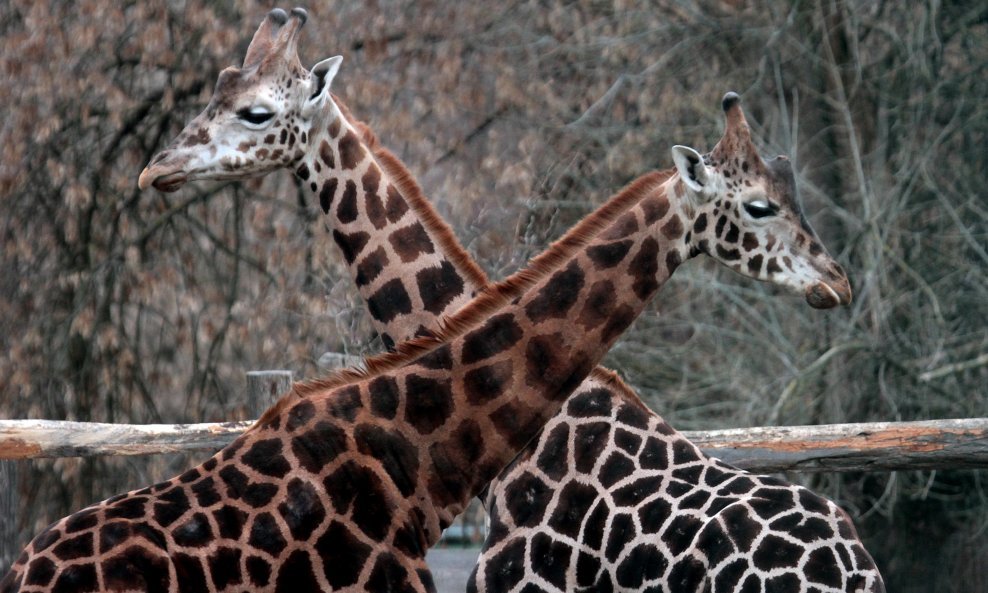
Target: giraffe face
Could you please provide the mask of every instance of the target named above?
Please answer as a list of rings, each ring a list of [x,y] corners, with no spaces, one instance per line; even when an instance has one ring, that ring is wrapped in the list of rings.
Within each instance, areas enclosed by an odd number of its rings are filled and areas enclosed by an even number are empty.
[[[270,13],[256,33],[243,68],[230,67],[220,73],[213,95],[205,110],[190,122],[169,147],[154,156],[140,176],[139,184],[142,190],[150,186],[166,192],[175,191],[189,181],[198,179],[225,180],[259,176],[280,168],[293,168],[304,156],[315,125],[324,125],[320,120],[330,95],[329,88],[342,60],[340,56],[324,60],[307,72],[299,63],[296,51],[298,33],[305,20],[304,11],[295,8],[290,18],[278,9]]]
[[[704,252],[743,275],[777,284],[802,293],[810,307],[830,308],[851,303],[851,289],[845,273],[829,254],[806,219],[797,198],[795,179],[790,161],[781,155],[767,161],[761,158],[751,142],[750,133],[736,94],[727,93],[723,105],[728,121],[724,136],[710,153],[702,156],[692,149],[684,146],[673,146],[673,157],[689,201],[694,207],[693,226],[686,236],[694,252]]]

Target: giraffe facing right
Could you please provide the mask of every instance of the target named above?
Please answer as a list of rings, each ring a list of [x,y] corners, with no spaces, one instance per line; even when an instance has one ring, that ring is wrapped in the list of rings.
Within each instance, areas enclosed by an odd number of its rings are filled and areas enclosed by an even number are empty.
[[[689,578],[716,582],[715,592],[761,585],[769,589],[802,577],[826,591],[857,591],[857,575],[880,591],[880,577],[856,537],[849,519],[835,505],[801,488],[750,475],[706,457],[656,415],[644,410],[629,389],[619,382],[601,382],[591,377],[525,452],[491,486],[486,504],[493,514],[492,533],[474,576],[475,586],[486,591],[515,590],[560,591],[592,586],[630,591],[675,583],[675,590],[689,590]],[[308,156],[288,164],[319,198],[362,294],[369,302],[375,326],[390,345],[439,326],[441,316],[452,312],[487,283],[482,273],[466,256],[403,167],[335,97],[337,135],[325,144],[309,141]],[[176,190],[176,180],[219,176],[175,164],[196,160],[195,150],[205,151],[211,144],[182,149],[191,137],[224,141],[223,127],[197,119],[142,175],[142,184]],[[725,246],[711,243],[731,256],[734,242],[746,251],[752,240],[744,226],[760,219],[780,218],[776,203],[748,198],[743,207],[693,227],[697,234],[711,228],[714,240],[726,239]],[[735,99],[729,96],[724,109],[735,122],[715,151],[703,159],[717,176],[733,151],[748,160],[734,161],[732,187],[752,187],[745,164],[763,163],[755,151]],[[802,253],[780,240],[774,245],[777,261],[752,252],[731,262],[780,274],[794,274],[793,260],[821,255],[811,230]],[[758,535],[729,554],[726,570],[715,566],[727,540],[699,536],[702,525],[709,534],[727,518],[749,517]],[[580,494],[592,525],[574,534],[560,528],[566,517],[559,512]],[[784,161],[767,163],[782,173],[784,205],[793,211],[788,223],[809,230],[799,210]],[[759,545],[803,556],[770,574],[764,567],[765,552],[755,554]],[[224,178],[257,174],[267,159],[246,154],[243,169],[222,171]],[[415,252],[400,251],[398,238],[414,233],[423,247]],[[783,510],[779,516],[761,517],[755,510],[771,503]],[[653,560],[665,566],[657,580],[645,578],[651,570],[644,561]],[[627,493],[636,485],[656,490],[627,500]],[[605,527],[622,536],[598,542]],[[695,154],[684,150],[687,171]],[[730,492],[718,493],[725,482],[731,482]],[[698,500],[715,501],[696,507]],[[270,129],[278,130],[276,115]]]

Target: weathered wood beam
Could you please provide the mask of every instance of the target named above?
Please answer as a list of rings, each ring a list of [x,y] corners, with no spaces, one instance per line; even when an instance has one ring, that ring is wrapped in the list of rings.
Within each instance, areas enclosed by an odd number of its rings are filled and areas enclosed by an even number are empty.
[[[961,469],[988,468],[988,418],[967,419],[777,427],[764,427],[708,431],[684,431],[684,435],[710,455],[747,470],[762,473],[787,471],[792,472],[879,471],[934,469]]]
[[[754,472],[890,471],[894,470],[988,468],[988,418],[914,422],[849,424],[785,427],[764,427],[707,431],[689,431],[682,433],[710,455]],[[129,425],[30,420],[0,420],[0,459],[18,459],[110,455],[143,455],[196,450],[213,451],[229,443],[251,425],[251,421],[176,425]]]
[[[228,444],[252,425],[254,421],[190,424],[158,424],[136,425],[43,420],[1,420],[0,425],[0,459],[19,459],[116,455],[142,455],[183,452],[193,450],[214,451]]]

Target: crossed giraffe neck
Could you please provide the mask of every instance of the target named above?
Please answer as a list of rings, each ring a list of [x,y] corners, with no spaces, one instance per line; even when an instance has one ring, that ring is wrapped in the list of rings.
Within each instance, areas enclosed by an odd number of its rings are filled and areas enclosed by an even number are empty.
[[[851,592],[882,592],[881,576],[857,536],[848,515],[833,503],[799,486],[745,472],[710,458],[642,404],[626,385],[600,371],[584,381],[538,436],[491,483],[485,505],[491,514],[491,532],[468,583],[471,592],[651,591],[813,590]],[[412,181],[408,172],[344,106],[343,127],[353,127],[365,144],[357,149],[353,137],[336,144],[360,155],[351,177],[368,175],[388,190],[387,208],[366,186],[362,204],[352,191],[343,193],[349,204],[334,204],[335,192],[322,189],[342,187],[339,169],[321,168],[312,156],[299,168],[327,214],[334,217],[334,236],[384,338],[401,340],[441,326],[442,315],[455,310],[456,295],[481,290],[480,275],[460,273],[463,250],[439,227],[443,241],[426,241],[426,228],[437,229],[436,215]],[[398,262],[415,261],[413,257],[387,259],[387,246],[401,245],[387,231],[381,211],[397,212],[398,228],[418,228],[421,248],[412,253],[438,259],[432,271],[451,296],[442,300],[446,307],[421,307],[403,294],[443,294],[418,279],[430,268],[413,263],[414,274],[407,273]],[[390,283],[400,298],[381,298],[376,290],[366,290],[368,265],[381,286]],[[733,232],[727,222],[718,222],[720,235]],[[416,198],[405,205],[402,193]]]
[[[716,504],[704,509],[706,523],[684,523],[683,518],[697,515],[695,500],[706,495],[701,464],[716,465],[651,413],[643,412],[634,395],[618,382],[592,378],[583,383],[567,408],[553,419],[552,424],[491,487],[492,533],[479,563],[475,585],[487,591],[516,589],[526,583],[542,583],[545,591],[590,586],[635,590],[637,559],[659,556],[667,570],[654,583],[667,584],[683,574],[683,565],[723,590],[740,581],[724,574],[742,575],[746,588],[762,579],[762,588],[795,578],[814,586],[837,583],[840,591],[855,591],[854,582],[880,582],[880,578],[858,542],[848,519],[836,506],[801,489],[787,490],[723,465],[721,471],[733,478],[730,495],[736,503],[723,513]],[[319,197],[323,209],[333,218],[334,234],[387,342],[390,335],[399,340],[438,326],[439,320],[483,284],[482,276],[422,197],[408,173],[341,105],[346,117],[327,128],[328,138],[312,141],[296,172]],[[793,538],[790,526],[769,524],[747,505],[752,500],[773,501],[801,526],[802,546],[775,546],[784,553],[768,586],[754,565],[754,546],[738,546],[725,570],[710,559],[706,570],[696,571],[696,563],[715,556],[710,539],[697,541],[698,527],[748,514],[766,542],[775,542],[774,536]],[[741,271],[798,274],[792,262],[798,253],[769,233],[762,252],[752,249],[751,234],[725,208],[723,214],[712,213],[708,226],[716,231],[713,240],[699,240],[698,247],[725,256],[728,264]],[[734,188],[753,186],[749,164],[742,135],[726,133],[717,150],[703,158],[706,164],[721,165]],[[674,477],[668,493],[627,506],[614,505],[614,491],[622,492],[637,476],[652,486],[664,477]],[[576,534],[559,529],[562,524],[579,525],[579,517],[562,518],[574,492],[586,496],[588,491],[574,488],[573,481],[592,485],[588,508],[594,508],[594,521]],[[794,204],[791,194],[776,202],[751,200],[743,206],[751,214],[768,215],[765,210]],[[513,501],[530,499],[535,487],[544,503],[520,522]],[[622,538],[608,540],[606,557],[596,536],[610,519]],[[424,282],[402,268],[425,271],[424,255],[432,264],[434,282]],[[820,252],[811,232],[788,242]],[[695,155],[687,155],[686,179],[696,182]],[[189,126],[183,136],[199,138],[216,131]],[[587,460],[614,449],[606,464],[588,467]],[[652,517],[648,524],[623,520],[641,512]],[[559,453],[560,433],[576,439]],[[559,470],[569,450],[570,472]],[[700,233],[708,218],[702,216],[693,227]],[[664,550],[680,549],[679,556],[661,557]],[[797,208],[793,220],[809,230]],[[414,250],[404,248],[410,235],[416,237]],[[548,545],[544,542],[572,542],[578,546]],[[651,509],[668,507],[663,519]],[[633,442],[645,443],[636,456]],[[658,455],[661,450],[676,451],[676,455]],[[394,236],[399,228],[415,229]],[[812,553],[812,562],[798,559]],[[570,574],[568,585],[558,577]],[[281,143],[295,138],[284,133]],[[799,567],[817,566],[816,573]],[[677,590],[688,590],[680,579]],[[740,242],[744,256],[732,244]]]
[[[812,590],[850,592],[882,592],[882,578],[861,543],[847,514],[832,502],[798,486],[764,476],[754,476],[710,458],[642,404],[629,387],[600,369],[579,386],[569,400],[519,456],[491,482],[485,504],[491,514],[491,531],[469,583],[469,590],[486,592],[653,591]],[[389,196],[390,210],[402,212],[401,227],[412,221],[435,230],[435,214],[412,181],[408,172],[344,106],[344,125],[351,121],[365,143],[359,154],[367,170],[382,170],[381,186],[405,188]],[[375,254],[385,247],[373,233],[384,225],[358,215],[382,210],[369,191],[363,206],[338,206],[338,210],[359,212],[348,224],[348,234],[334,233],[359,287],[364,287],[360,253]],[[379,299],[374,318],[382,334],[400,339],[441,327],[442,314],[455,308],[423,310],[414,306],[410,316],[406,299]],[[419,251],[440,259],[437,268],[456,271],[464,250],[445,236]],[[481,290],[478,275],[462,275],[443,281],[453,292]],[[385,260],[384,268],[373,267],[389,283],[408,276],[397,262],[390,271]],[[311,176],[311,190],[334,185],[331,168],[327,177]],[[733,232],[727,222],[718,222],[720,235]],[[401,206],[402,193],[416,197],[411,205]],[[332,215],[333,199],[321,202],[325,212]],[[346,239],[353,234],[361,238],[357,250]],[[420,294],[430,292],[416,281]],[[393,303],[401,304],[400,310],[386,308]],[[376,255],[365,261],[381,261]]]

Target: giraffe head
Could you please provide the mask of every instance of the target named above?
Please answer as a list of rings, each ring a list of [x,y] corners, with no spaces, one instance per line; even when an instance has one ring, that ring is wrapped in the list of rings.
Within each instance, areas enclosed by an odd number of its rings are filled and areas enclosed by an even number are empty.
[[[762,159],[755,148],[737,93],[725,94],[722,104],[727,120],[724,135],[710,153],[702,155],[692,148],[678,145],[672,148],[673,159],[689,203],[694,208],[693,227],[687,238],[693,253],[704,252],[744,275],[778,284],[802,293],[810,306],[817,308],[830,308],[851,303],[851,290],[846,274],[828,253],[806,219],[797,198],[795,179],[790,161],[781,155],[769,160]]]
[[[339,55],[317,63],[310,71],[303,68],[297,56],[298,36],[308,16],[302,8],[294,8],[290,15],[280,9],[271,10],[254,35],[241,68],[229,67],[220,73],[213,95],[205,110],[190,122],[169,147],[154,156],[140,176],[139,185],[142,190],[152,185],[161,191],[172,192],[193,179],[232,179],[261,175],[282,167],[292,167],[302,158],[315,126],[322,125],[327,101],[331,101],[329,88],[342,60]]]

